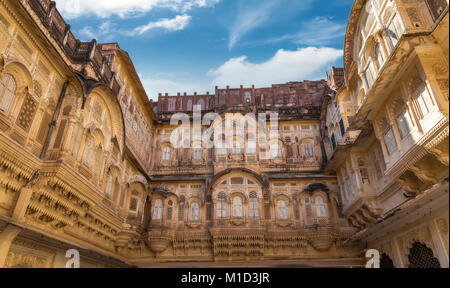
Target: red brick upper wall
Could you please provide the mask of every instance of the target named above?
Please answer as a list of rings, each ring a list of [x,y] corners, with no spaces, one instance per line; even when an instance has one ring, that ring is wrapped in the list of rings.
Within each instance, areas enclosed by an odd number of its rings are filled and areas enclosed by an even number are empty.
[[[164,95],[160,94],[157,102],[153,102],[153,107],[157,107],[157,112],[160,114],[188,111],[189,103],[195,105],[202,101],[204,109],[210,111],[220,109],[244,107],[262,109],[276,109],[290,107],[320,107],[325,96],[331,91],[326,80],[318,81],[289,82],[284,84],[277,84],[267,88],[245,88],[242,86],[239,88],[233,88],[219,89],[217,86],[214,95],[210,94],[201,95],[197,94],[192,95],[182,94],[175,96]],[[169,104],[172,109],[169,110]]]

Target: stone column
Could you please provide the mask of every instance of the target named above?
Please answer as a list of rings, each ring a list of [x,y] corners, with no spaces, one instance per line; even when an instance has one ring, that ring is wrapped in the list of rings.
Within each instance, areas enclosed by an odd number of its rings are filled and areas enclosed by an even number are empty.
[[[397,240],[394,236],[392,239],[392,244],[393,254],[395,255],[393,261],[396,268],[406,268],[402,256],[402,252],[399,247]]]
[[[13,241],[20,232],[22,229],[16,226],[9,224],[5,229],[5,230],[0,233],[0,268],[5,268],[5,264],[8,254],[11,245]]]
[[[24,217],[31,197],[33,193],[33,190],[29,188],[26,187],[21,189],[19,198],[18,199],[15,209],[13,213],[13,218],[17,220],[22,221]]]
[[[61,156],[64,157],[68,154],[70,154],[71,151],[69,151],[70,142],[73,140],[73,131],[77,120],[75,115],[71,115],[67,120],[68,120],[68,127],[66,128],[64,141],[63,142],[61,146]]]

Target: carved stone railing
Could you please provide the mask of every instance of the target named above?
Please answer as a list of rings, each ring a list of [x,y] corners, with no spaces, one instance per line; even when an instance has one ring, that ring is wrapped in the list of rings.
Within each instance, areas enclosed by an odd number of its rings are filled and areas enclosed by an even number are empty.
[[[103,56],[101,51],[99,49],[95,39],[90,42],[82,42],[77,39],[70,30],[71,27],[65,21],[57,9],[54,1],[44,0],[22,0],[23,2],[27,2],[34,12],[39,18],[50,34],[72,61],[76,63],[91,63],[96,73],[113,91],[117,95],[120,90],[120,86],[114,77],[114,74],[108,64],[107,58]]]

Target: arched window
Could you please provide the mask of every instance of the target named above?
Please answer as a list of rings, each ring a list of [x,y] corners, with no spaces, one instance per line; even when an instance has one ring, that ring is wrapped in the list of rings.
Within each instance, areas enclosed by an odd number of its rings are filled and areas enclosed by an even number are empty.
[[[152,220],[162,220],[163,208],[163,201],[161,199],[157,199],[155,202],[152,218]]]
[[[223,219],[227,218],[227,206],[225,193],[221,192],[222,193],[219,193],[218,199],[216,205],[216,218],[219,219]]]
[[[287,207],[286,201],[282,200],[278,200],[277,203],[277,219],[282,220],[288,220],[289,218],[288,205]]]
[[[83,159],[84,164],[85,164],[89,167],[93,166],[92,165],[92,161],[94,146],[94,140],[92,136],[90,136],[87,141]]]
[[[241,197],[237,196],[233,198],[233,217],[236,218],[241,218],[244,216],[243,213],[243,201]]]
[[[137,212],[138,208],[139,200],[138,195],[139,197],[139,192],[138,192],[135,190],[133,190],[131,194],[129,206],[129,211],[133,212]]]
[[[189,219],[192,221],[200,221],[200,206],[198,202],[195,202],[191,203],[189,211]]]
[[[323,196],[317,196],[316,199],[316,216],[319,218],[323,218],[327,217],[327,208],[323,198],[321,197]]]
[[[162,161],[171,161],[171,148],[168,146],[167,146],[163,148],[162,159]]]
[[[242,154],[242,147],[240,141],[236,140],[233,141],[232,150],[232,154],[237,155]]]
[[[306,142],[304,145],[304,152],[306,157],[309,158],[313,158],[314,156],[314,152],[313,143],[311,142]]]
[[[2,79],[0,83],[0,111],[2,111],[6,114],[8,114],[10,110],[16,95],[16,88],[17,88],[15,79],[14,78],[11,74],[5,74]]]
[[[260,217],[259,204],[257,197],[257,193],[256,192],[252,192],[250,193],[249,208],[249,217],[252,218],[258,218]]]
[[[187,103],[187,111],[192,111],[193,109],[193,103],[191,99],[189,99]]]
[[[105,191],[106,197],[110,199],[111,198],[112,188],[112,174],[109,174],[106,185],[106,187]]]
[[[193,156],[194,156],[194,160],[202,160],[203,158],[203,151],[202,147],[198,144],[197,143],[194,147],[194,151]]]
[[[434,256],[433,250],[429,248],[425,245],[421,243],[417,242],[415,242],[410,250],[410,253],[408,257],[410,264],[409,268],[441,268],[439,261]]]

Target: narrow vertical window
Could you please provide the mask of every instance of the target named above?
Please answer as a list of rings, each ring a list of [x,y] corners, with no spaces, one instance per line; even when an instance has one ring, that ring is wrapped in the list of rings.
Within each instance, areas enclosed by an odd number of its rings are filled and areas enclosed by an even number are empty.
[[[219,219],[223,219],[227,218],[227,208],[226,197],[224,193],[220,193],[216,204],[216,218]]]
[[[424,84],[422,84],[420,88],[417,91],[415,97],[415,101],[418,107],[419,113],[419,117],[422,119],[430,113],[433,105],[430,95]]]
[[[242,218],[243,216],[243,202],[241,197],[234,197],[233,200],[233,217],[236,218]]]
[[[154,220],[162,220],[163,205],[163,201],[161,199],[157,199],[155,202],[152,218]]]
[[[170,161],[171,161],[171,148],[167,146],[163,148],[162,160],[167,162]]]
[[[288,220],[289,218],[288,205],[287,207],[286,201],[282,200],[279,200],[277,203],[277,218],[280,220]]]
[[[252,192],[250,193],[249,208],[249,217],[252,218],[258,218],[260,217],[259,204],[256,192]]]
[[[203,150],[200,145],[195,145],[194,148],[194,160],[202,160],[203,158]]]
[[[408,112],[404,104],[402,103],[398,105],[398,109],[396,109],[396,121],[399,129],[400,135],[402,139],[406,138],[410,133],[410,122],[408,121],[409,117]]]
[[[198,202],[193,202],[192,204],[191,202],[189,213],[189,219],[192,221],[200,221],[200,206]]]
[[[319,218],[323,218],[327,217],[327,208],[325,203],[322,197],[321,196],[317,196],[316,199],[316,216]]]
[[[304,146],[305,154],[306,157],[308,158],[312,158],[314,157],[314,153],[313,144],[310,142],[306,142]]]
[[[189,99],[187,103],[187,111],[192,111],[193,109],[193,103],[191,99]]]
[[[5,114],[9,113],[14,100],[16,95],[16,82],[13,76],[9,74],[5,74],[2,79],[0,83],[0,111],[4,112]]]
[[[133,212],[137,212],[138,208],[138,199],[139,193],[135,190],[133,190],[131,194],[131,196],[129,206],[129,211]]]
[[[391,127],[385,132],[384,136],[384,140],[389,154],[391,154],[396,151],[398,147],[393,131]]]
[[[205,108],[205,103],[203,99],[200,99],[197,103],[198,107],[199,105],[202,112]]]

